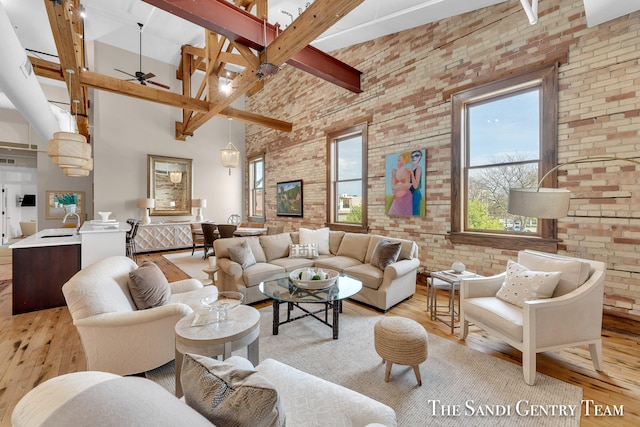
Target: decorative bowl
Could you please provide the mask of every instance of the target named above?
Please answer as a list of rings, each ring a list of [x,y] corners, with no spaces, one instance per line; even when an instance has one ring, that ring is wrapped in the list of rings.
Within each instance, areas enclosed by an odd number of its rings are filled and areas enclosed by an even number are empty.
[[[109,217],[110,216],[112,212],[98,212],[99,216],[100,214],[101,219],[103,222],[107,222]]]
[[[203,307],[214,313],[215,321],[221,321],[226,319],[230,310],[240,305],[244,299],[244,295],[240,292],[225,291],[202,298],[201,303]]]
[[[338,271],[328,269],[314,268],[306,267],[308,268],[300,268],[295,270],[290,273],[289,277],[295,286],[304,289],[319,290],[328,288],[334,285],[339,275]],[[325,277],[321,279],[313,279],[313,277]]]

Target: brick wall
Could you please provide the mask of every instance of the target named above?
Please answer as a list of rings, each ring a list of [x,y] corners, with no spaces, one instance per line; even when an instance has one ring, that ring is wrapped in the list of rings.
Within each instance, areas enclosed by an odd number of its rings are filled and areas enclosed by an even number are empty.
[[[587,29],[582,0],[539,1],[539,24],[530,27],[519,1],[512,1],[333,52],[335,56],[362,71],[362,94],[354,94],[287,65],[245,104],[249,111],[293,122],[293,132],[286,133],[253,126],[247,128],[247,154],[266,152],[266,223],[279,223],[287,229],[322,226],[326,219],[326,132],[372,117],[369,129],[369,225],[372,232],[413,239],[419,244],[422,268],[430,271],[448,268],[455,259],[462,259],[469,269],[486,275],[501,272],[514,252],[478,246],[452,245],[446,235],[450,231],[451,103],[446,94],[560,58],[565,58],[559,69],[559,162],[595,154],[634,156],[640,149],[640,66],[640,12]],[[591,163],[559,172],[559,185],[573,191],[569,217],[558,221],[561,253],[607,262],[606,309],[640,316],[640,174],[631,163]],[[384,215],[384,156],[417,148],[427,149],[426,217],[391,217]],[[276,181],[304,180],[304,218],[276,217],[275,194]]]

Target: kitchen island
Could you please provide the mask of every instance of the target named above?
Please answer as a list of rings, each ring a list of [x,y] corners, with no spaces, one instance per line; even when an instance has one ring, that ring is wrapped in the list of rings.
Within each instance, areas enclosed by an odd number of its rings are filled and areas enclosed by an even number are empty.
[[[127,223],[122,224],[96,225],[88,220],[78,231],[74,228],[65,228],[45,229],[11,245],[13,261],[12,271],[13,299],[13,315],[17,314],[66,305],[61,287],[78,271],[91,263],[108,256],[125,254],[126,231],[131,227]]]

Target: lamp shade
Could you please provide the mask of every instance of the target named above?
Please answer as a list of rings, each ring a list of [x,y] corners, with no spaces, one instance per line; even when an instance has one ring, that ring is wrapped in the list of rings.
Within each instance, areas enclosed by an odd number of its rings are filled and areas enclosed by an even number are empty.
[[[182,173],[179,171],[171,171],[173,172],[169,172],[169,177],[171,182],[174,183],[180,183],[182,179]]]
[[[63,168],[86,168],[86,163],[91,157],[91,145],[86,142],[86,138],[82,135],[69,132],[55,132],[53,138],[48,141],[47,152],[48,156],[52,159],[53,163]]]
[[[144,198],[140,198],[138,199],[137,200],[137,207],[140,208],[154,208],[155,206],[155,201],[154,199]]]
[[[192,207],[197,208],[203,208],[207,206],[207,203],[206,199],[193,199],[192,202]]]
[[[553,219],[566,217],[569,209],[570,194],[570,190],[551,188],[511,188],[509,192],[508,213],[532,218]]]
[[[229,142],[225,148],[220,150],[221,161],[224,168],[234,168],[238,166],[239,162],[240,155],[240,151],[237,149],[233,143]]]

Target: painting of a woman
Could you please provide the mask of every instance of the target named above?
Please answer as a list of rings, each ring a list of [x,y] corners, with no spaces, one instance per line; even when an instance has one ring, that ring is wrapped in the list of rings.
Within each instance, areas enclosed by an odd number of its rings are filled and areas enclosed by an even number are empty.
[[[426,150],[417,149],[395,154],[387,155],[385,159],[386,195],[385,196],[385,214],[395,216],[421,216],[425,215],[425,199],[424,195],[425,179],[425,156]]]
[[[403,153],[398,156],[397,163],[397,168],[392,169],[391,186],[393,194],[393,201],[388,213],[390,215],[412,215],[413,211],[413,197],[411,192],[412,182],[412,172],[406,166],[409,161],[409,153]]]

